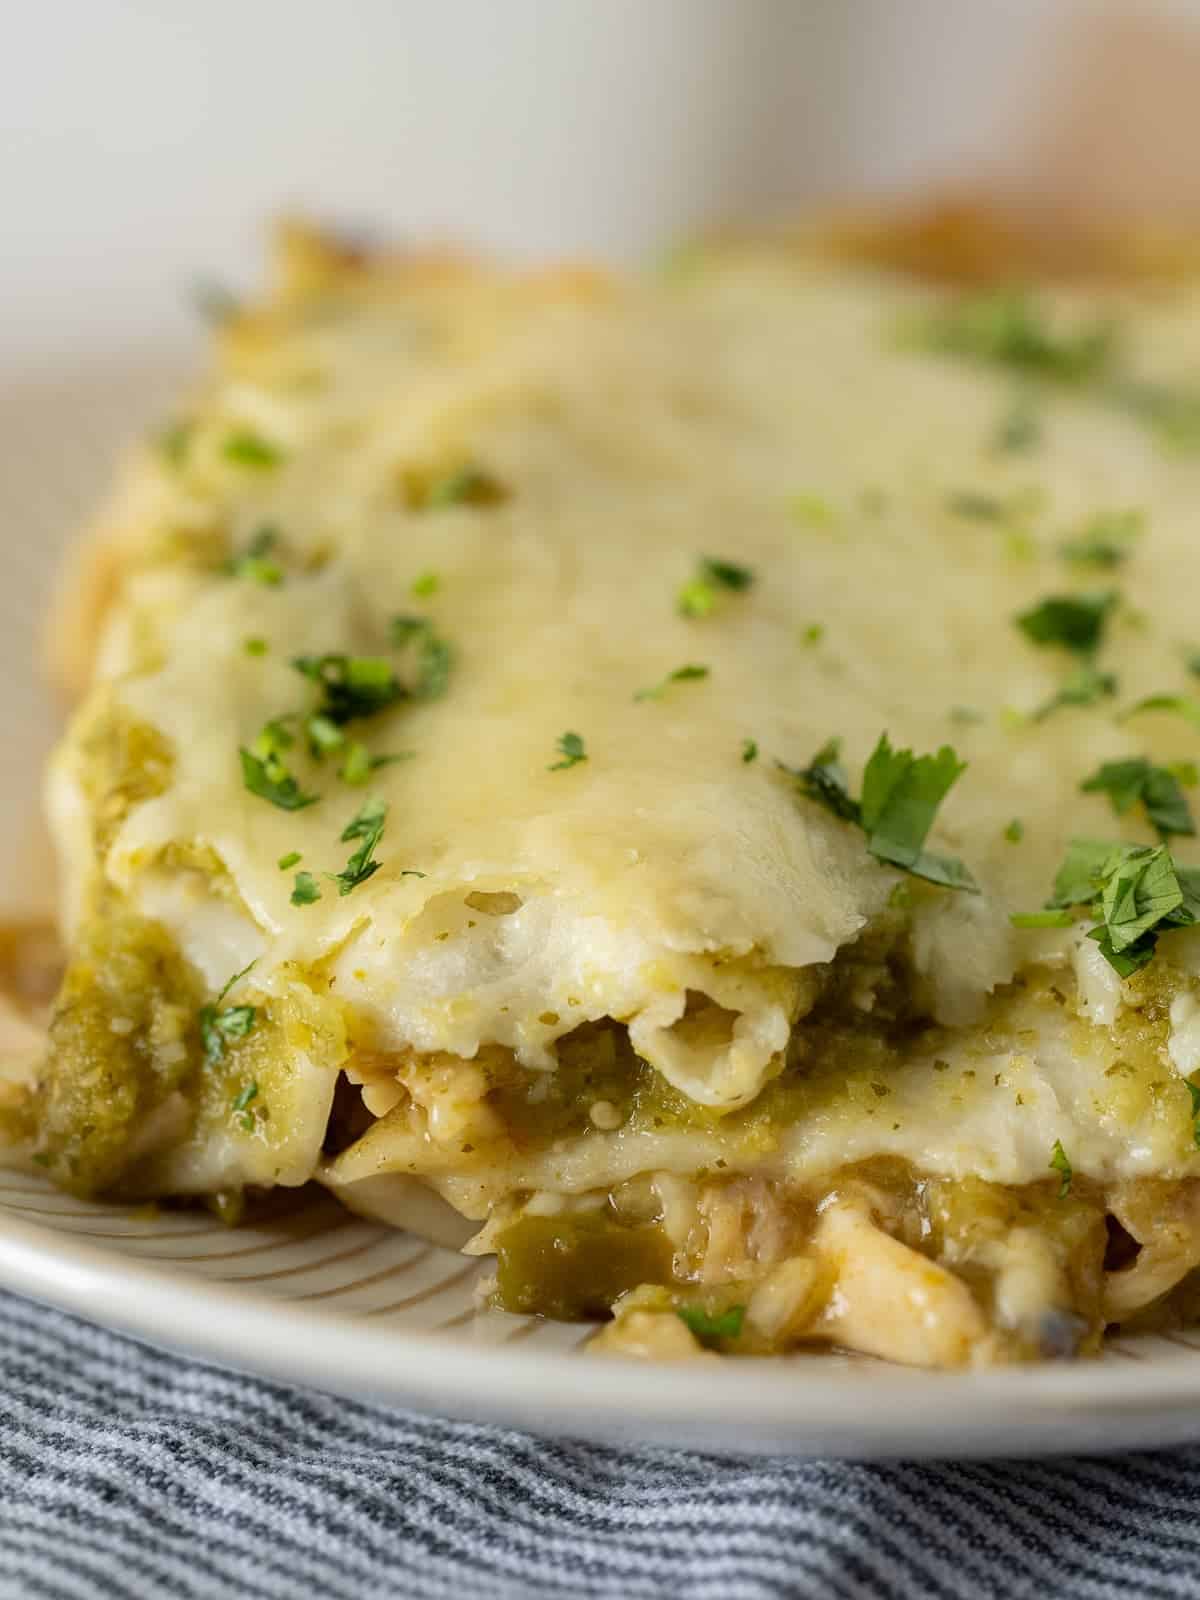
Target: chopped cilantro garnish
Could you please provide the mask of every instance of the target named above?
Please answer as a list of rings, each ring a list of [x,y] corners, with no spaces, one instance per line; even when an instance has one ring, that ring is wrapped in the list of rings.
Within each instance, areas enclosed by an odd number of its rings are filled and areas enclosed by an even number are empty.
[[[1181,716],[1200,729],[1200,699],[1182,695],[1163,693],[1144,698],[1125,711],[1120,718],[1123,721],[1145,712],[1158,711],[1170,712]]]
[[[1070,673],[1057,692],[1035,710],[1032,715],[1034,721],[1042,721],[1057,709],[1067,706],[1085,706],[1097,703],[1101,699],[1113,697],[1117,691],[1117,680],[1114,675],[1099,671],[1090,665],[1082,665]]]
[[[1084,524],[1075,537],[1059,546],[1061,555],[1071,564],[1111,570],[1127,559],[1133,544],[1144,529],[1145,521],[1144,514],[1136,509],[1099,513]]]
[[[1011,508],[1008,502],[996,496],[972,490],[961,490],[953,493],[946,499],[946,509],[955,516],[975,520],[996,522],[1005,520],[1009,516]]]
[[[556,748],[563,758],[549,766],[547,770],[554,771],[566,769],[588,759],[583,737],[576,732],[566,732],[559,737],[556,743]]]
[[[342,832],[341,838],[344,843],[357,839],[362,841],[359,847],[351,856],[342,872],[333,875],[339,886],[339,894],[344,896],[375,873],[381,863],[373,859],[374,851],[384,831],[387,812],[387,803],[377,799],[366,802]]]
[[[260,636],[251,636],[244,639],[244,648],[247,654],[254,656],[264,656],[268,651],[268,641]]]
[[[759,752],[757,742],[751,738],[745,738],[742,744],[741,759],[744,764],[753,763],[757,758]]]
[[[339,726],[356,718],[374,715],[403,697],[405,691],[396,676],[391,663],[385,658],[330,653],[319,657],[305,656],[293,658],[292,667],[322,687],[324,698],[317,712]]]
[[[213,1002],[203,1005],[199,1010],[198,1019],[206,1063],[211,1066],[220,1062],[224,1057],[227,1041],[243,1037],[253,1028],[257,1012],[254,1006],[223,1007],[222,1003],[231,990],[256,964],[252,961],[228,980]]]
[[[321,713],[316,713],[304,718],[304,730],[308,740],[310,752],[316,759],[322,759],[327,754],[345,744],[345,736],[340,727],[326,715]]]
[[[318,901],[321,897],[321,891],[314,876],[309,871],[301,870],[294,875],[294,886],[290,896],[291,903],[296,906],[307,905]]]
[[[951,706],[949,715],[952,722],[961,726],[969,726],[983,724],[986,720],[985,714],[977,708],[963,705]]]
[[[1019,397],[1002,417],[995,430],[992,441],[994,449],[1000,452],[1016,454],[1032,450],[1042,441],[1043,430],[1041,419],[1029,397]]]
[[[316,802],[320,796],[303,792],[295,778],[274,754],[265,760],[243,747],[239,750],[244,788],[284,810],[298,810]]]
[[[743,1305],[734,1305],[721,1312],[711,1313],[699,1306],[685,1306],[677,1308],[677,1314],[697,1339],[703,1342],[725,1339],[736,1339],[741,1335],[746,1309]]]
[[[1190,1080],[1185,1080],[1185,1085],[1188,1090],[1190,1099],[1190,1108],[1193,1126],[1193,1145],[1200,1150],[1200,1088]]]
[[[827,528],[832,526],[837,519],[833,508],[828,501],[818,495],[810,493],[800,493],[791,497],[788,506],[791,516],[802,525],[813,528]]]
[[[1049,596],[1034,607],[1016,617],[1017,624],[1031,641],[1040,646],[1058,646],[1082,655],[1089,655],[1098,649],[1102,641],[1106,622],[1119,597],[1112,590],[1104,592]]]
[[[683,586],[677,598],[677,606],[681,615],[691,618],[700,618],[710,614],[716,603],[716,592],[710,584],[701,579],[693,579]]]
[[[814,756],[805,768],[792,768],[777,762],[780,769],[795,779],[804,795],[822,805],[843,820],[859,823],[861,819],[860,805],[850,795],[847,774],[840,760],[841,741],[835,738],[828,741]]]
[[[271,553],[278,543],[278,531],[270,526],[262,526],[252,537],[244,552],[229,558],[225,564],[224,571],[231,576],[246,578],[266,586],[277,586],[283,582],[284,573],[277,561],[271,559]]]
[[[350,842],[356,839],[369,839],[374,835],[376,839],[382,833],[387,811],[387,803],[377,798],[365,803],[347,825],[340,836],[341,842]]]
[[[1167,768],[1153,765],[1143,758],[1129,758],[1124,760],[1104,763],[1079,786],[1084,793],[1107,793],[1116,815],[1122,815],[1139,802],[1143,804],[1148,818],[1163,839],[1173,835],[1194,835],[1196,830],[1187,801],[1177,776]]]
[[[288,870],[295,865],[302,859],[301,852],[296,851],[292,851],[285,854],[278,859],[277,865],[279,870],[284,871]]]
[[[418,576],[410,586],[410,592],[414,597],[423,598],[431,596],[436,593],[440,586],[440,577],[436,572],[428,571]]]
[[[504,485],[494,476],[478,466],[465,466],[433,480],[418,490],[414,503],[421,510],[435,510],[457,505],[490,506],[501,502],[508,497]]]
[[[1011,843],[1018,843],[1024,838],[1024,825],[1020,818],[1013,818],[1004,829],[1004,839]]]
[[[417,674],[411,692],[417,699],[432,699],[440,697],[446,690],[454,663],[454,648],[437,633],[432,622],[427,617],[399,615],[392,618],[390,632],[393,645],[401,649],[411,645],[415,646]]]
[[[1071,839],[1064,861],[1058,872],[1047,910],[1060,910],[1086,904],[1100,921],[1087,933],[1121,977],[1129,977],[1152,959],[1159,936],[1176,928],[1190,926],[1200,919],[1200,869],[1183,867],[1174,861],[1165,845],[1150,847],[1084,838]]]
[[[694,618],[706,616],[714,609],[721,589],[739,592],[747,590],[754,583],[754,574],[751,569],[722,559],[703,557],[699,560],[695,577],[679,592],[678,609],[682,615]]]
[[[344,762],[339,772],[339,776],[347,785],[360,786],[367,782],[373,767],[372,761],[366,746],[360,742],[354,741],[348,745]]]
[[[808,647],[816,646],[825,635],[825,625],[814,621],[803,628],[800,635],[801,643]]]
[[[229,434],[223,443],[221,453],[226,460],[237,465],[253,469],[268,469],[279,465],[284,459],[284,453],[281,448],[250,430],[238,430]]]
[[[1120,409],[1147,425],[1169,451],[1184,452],[1194,450],[1200,443],[1200,388],[1136,379],[1124,379],[1109,387],[1105,397]]]
[[[633,698],[637,701],[662,698],[673,683],[706,679],[710,675],[708,666],[688,664],[680,667],[671,672],[656,685],[636,692]]]
[[[1009,288],[961,296],[936,307],[905,331],[909,341],[931,350],[1065,383],[1080,383],[1100,377],[1110,365],[1115,351],[1115,329],[1110,322],[1092,322],[1067,329],[1052,323],[1044,308],[1026,291]]]
[[[1189,653],[1186,662],[1186,666],[1188,671],[1191,675],[1200,677],[1200,651]]]
[[[1066,909],[1048,909],[1030,913],[1012,913],[1009,920],[1012,926],[1019,928],[1030,929],[1071,926],[1075,919],[1073,913]]]
[[[868,848],[877,858],[936,883],[977,892],[975,882],[961,861],[926,853],[922,847],[939,805],[965,768],[949,746],[944,746],[935,754],[916,758],[910,750],[893,750],[885,732],[864,769],[860,820],[868,839]]]
[[[864,769],[861,801],[850,796],[846,773],[839,760],[839,741],[830,740],[804,769],[782,768],[798,781],[802,792],[844,820],[857,823],[867,836],[867,849],[879,860],[934,883],[951,888],[978,892],[974,879],[960,860],[925,851],[923,845],[939,805],[965,768],[950,747],[944,746],[934,755],[915,757],[910,750],[895,750],[884,733]]]
[[[749,588],[755,579],[752,569],[721,559],[705,557],[700,562],[700,576],[711,583],[736,591],[743,591]]]
[[[1073,1176],[1073,1169],[1060,1140],[1056,1139],[1048,1166],[1059,1174],[1061,1180],[1058,1195],[1059,1200],[1066,1198],[1070,1193]]]

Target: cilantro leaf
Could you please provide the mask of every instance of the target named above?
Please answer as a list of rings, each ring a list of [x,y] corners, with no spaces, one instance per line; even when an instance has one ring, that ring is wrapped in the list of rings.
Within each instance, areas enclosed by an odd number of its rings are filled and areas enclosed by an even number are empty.
[[[419,491],[415,503],[419,509],[429,511],[459,505],[490,506],[500,503],[507,498],[507,491],[499,479],[481,467],[469,465],[454,470],[434,479]]]
[[[278,586],[283,582],[284,574],[278,563],[270,557],[278,542],[279,537],[276,529],[266,524],[253,535],[245,551],[239,555],[231,556],[224,565],[224,571],[230,576],[246,578],[267,586]]]
[[[739,1337],[743,1326],[746,1308],[742,1305],[734,1305],[722,1312],[711,1313],[699,1306],[685,1306],[677,1308],[676,1313],[697,1339],[703,1342],[725,1339],[735,1339]]]
[[[255,966],[253,961],[228,979],[214,1001],[203,1005],[197,1013],[206,1064],[211,1066],[219,1063],[224,1057],[227,1041],[243,1037],[249,1033],[255,1022],[257,1011],[253,1006],[222,1007],[222,1003],[231,990]]]
[[[1052,323],[1043,306],[1024,290],[1007,288],[964,295],[938,306],[907,330],[910,340],[930,350],[1068,384],[1081,383],[1101,377],[1110,366],[1116,350],[1115,328],[1108,320],[1084,323],[1068,329]]]
[[[406,692],[398,680],[390,662],[385,658],[328,653],[320,656],[301,656],[293,658],[291,666],[322,688],[323,698],[317,712],[339,726],[356,718],[372,716],[404,697]]]
[[[840,761],[841,741],[835,738],[828,741],[804,768],[791,768],[780,762],[777,766],[796,780],[801,791],[806,797],[815,801],[843,820],[858,823],[862,820],[860,804],[850,796],[847,775]]]
[[[1089,664],[1080,666],[1070,673],[1057,692],[1035,710],[1032,715],[1034,721],[1041,721],[1060,708],[1068,706],[1085,706],[1097,703],[1101,699],[1114,697],[1117,691],[1117,680],[1114,675],[1098,671]]]
[[[997,522],[1005,520],[1011,512],[1007,502],[996,496],[972,490],[960,490],[951,494],[946,501],[946,508],[952,514],[966,519]]]
[[[249,792],[266,800],[282,809],[291,811],[301,809],[316,802],[320,798],[317,794],[303,792],[294,776],[274,757],[264,761],[243,746],[239,751],[244,786]]]
[[[935,754],[916,758],[910,750],[894,750],[884,732],[864,770],[860,821],[868,837],[868,849],[879,859],[943,886],[976,890],[973,878],[961,862],[922,851],[922,847],[940,804],[966,767],[946,745]]]
[[[1200,729],[1200,699],[1183,695],[1163,693],[1144,698],[1122,713],[1120,720],[1124,721],[1144,712],[1157,711],[1171,712],[1180,715]]]
[[[1054,927],[1069,927],[1075,922],[1075,916],[1068,910],[1045,909],[1037,912],[1027,913],[1011,913],[1009,920],[1011,925],[1017,928],[1032,929]]]
[[[236,430],[228,435],[223,443],[221,453],[226,460],[236,465],[256,470],[271,469],[282,463],[286,456],[281,448],[250,430]]]
[[[1159,936],[1175,928],[1189,926],[1200,920],[1200,869],[1182,867],[1175,863],[1165,845],[1150,847],[1090,839],[1073,839],[1055,880],[1050,909],[1087,904],[1101,920],[1087,933],[1112,967],[1124,978],[1144,967],[1153,957]]]
[[[292,851],[285,854],[278,859],[277,864],[278,869],[282,871],[288,870],[299,862],[302,858],[301,853],[297,851]]]
[[[313,903],[321,899],[321,891],[313,874],[305,870],[295,873],[293,889],[290,896],[290,900],[293,905],[299,906]]]
[[[636,702],[662,698],[672,684],[677,682],[703,680],[710,676],[710,668],[702,665],[684,665],[667,674],[657,685],[636,692],[633,697]]]
[[[734,591],[743,591],[749,588],[754,581],[754,573],[750,568],[718,558],[705,557],[700,560],[699,576],[709,582]]]
[[[1092,902],[1096,898],[1103,883],[1107,862],[1124,848],[1120,843],[1088,838],[1073,838],[1069,842],[1066,856],[1056,875],[1051,898],[1047,903],[1050,907],[1063,908]]]
[[[696,574],[681,590],[676,601],[681,615],[693,618],[705,617],[714,609],[721,589],[742,593],[754,583],[754,575],[752,569],[719,558],[703,557],[698,562]]]
[[[748,764],[754,762],[758,756],[758,746],[756,740],[749,738],[745,738],[742,743],[742,750],[741,759],[744,764]]]
[[[1148,818],[1163,839],[1173,835],[1192,836],[1197,831],[1177,774],[1167,768],[1155,766],[1143,758],[1130,758],[1125,760],[1104,763],[1080,786],[1082,792],[1107,794],[1116,814],[1123,815],[1140,801],[1144,806]]]
[[[1107,864],[1100,905],[1108,940],[1115,952],[1121,952],[1136,944],[1183,903],[1183,894],[1168,850],[1162,845],[1155,847],[1125,847],[1119,860]]]
[[[415,698],[427,700],[440,697],[446,690],[454,661],[454,650],[447,640],[438,635],[431,620],[420,616],[398,615],[391,620],[390,633],[393,645],[401,649],[411,645],[416,645],[417,676],[411,690]]]
[[[1073,1178],[1073,1169],[1060,1140],[1055,1139],[1049,1167],[1059,1173],[1061,1181],[1058,1196],[1060,1200],[1066,1198],[1070,1192]]]
[[[566,732],[560,736],[556,743],[556,747],[563,759],[550,765],[547,770],[554,771],[567,769],[588,759],[583,737],[576,732]]]
[[[1016,617],[1016,623],[1032,642],[1040,646],[1058,646],[1082,655],[1090,655],[1100,647],[1108,617],[1117,601],[1117,592],[1109,590],[1104,592],[1049,596],[1034,607]]]
[[[796,769],[776,764],[796,780],[801,792],[843,820],[859,824],[867,835],[867,848],[877,859],[941,886],[978,893],[976,882],[962,861],[922,849],[938,807],[965,767],[948,746],[932,756],[916,757],[909,750],[894,750],[884,732],[864,770],[862,799],[858,802],[850,795],[846,773],[840,762],[840,741],[830,740],[804,769]]]
[[[304,730],[308,740],[310,752],[318,761],[331,751],[339,748],[345,744],[345,736],[341,729],[324,713],[314,713],[304,719]]]
[[[359,847],[350,857],[344,869],[333,876],[339,887],[339,895],[344,896],[369,878],[378,870],[380,863],[374,859],[374,851],[384,831],[387,812],[387,804],[379,800],[367,801],[341,834],[342,842],[361,839]]]
[[[1003,832],[1003,836],[1007,842],[1015,844],[1020,842],[1024,836],[1024,824],[1020,818],[1014,818],[1008,823]]]
[[[1060,547],[1061,556],[1072,564],[1111,570],[1128,558],[1133,542],[1144,532],[1145,516],[1140,510],[1100,512],[1085,524],[1074,539],[1064,542]]]
[[[373,764],[366,746],[359,741],[352,741],[348,746],[344,762],[338,774],[342,781],[351,786],[361,786],[367,782],[373,769]]]

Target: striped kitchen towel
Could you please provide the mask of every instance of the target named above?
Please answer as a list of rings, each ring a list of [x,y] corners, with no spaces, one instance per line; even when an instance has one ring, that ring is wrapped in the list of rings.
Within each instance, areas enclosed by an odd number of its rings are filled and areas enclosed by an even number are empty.
[[[909,1600],[1148,1600],[1200,1596],[1200,1449],[1099,1459],[1026,1463],[864,1464],[737,1458],[648,1448],[633,1452],[427,1418],[249,1378],[159,1351],[15,1297],[0,1296],[3,1411],[0,1423],[0,1595],[5,1600],[288,1600],[309,1595],[336,1600],[560,1600]]]

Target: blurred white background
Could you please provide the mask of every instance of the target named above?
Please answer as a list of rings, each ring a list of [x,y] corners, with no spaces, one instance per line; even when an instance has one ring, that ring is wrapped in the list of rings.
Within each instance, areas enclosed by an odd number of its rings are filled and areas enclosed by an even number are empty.
[[[187,291],[198,275],[248,286],[259,271],[264,221],[288,209],[401,236],[458,238],[510,256],[585,254],[639,260],[693,230],[721,222],[783,219],[837,197],[917,195],[961,183],[1047,209],[1072,206],[1200,221],[1200,0],[620,0],[32,0],[6,0],[0,59],[0,669],[10,693],[0,767],[0,838],[17,846],[0,867],[0,911],[41,904],[52,880],[37,842],[37,775],[57,716],[38,669],[40,617],[62,539],[95,505],[120,443],[163,410],[203,336]]]
[[[1108,97],[1113,64],[1126,82],[1109,114],[1093,118],[1112,146],[1136,136],[1127,80],[1146,78],[1146,56],[1175,60],[1179,38],[1156,42],[1151,20],[1200,15],[1197,1],[1139,0],[1122,8],[1076,0],[444,0],[47,0],[30,6],[9,1],[0,60],[0,187],[4,216],[0,274],[0,353],[11,363],[123,339],[184,338],[183,286],[200,271],[241,280],[254,276],[263,219],[289,208],[402,233],[452,235],[515,255],[582,252],[635,257],[704,222],[786,215],[827,196],[917,190],[953,177],[1039,169],[1048,147],[1082,142],[1084,176],[1094,167],[1087,98]],[[1114,8],[1140,17],[1135,39],[1113,37]]]

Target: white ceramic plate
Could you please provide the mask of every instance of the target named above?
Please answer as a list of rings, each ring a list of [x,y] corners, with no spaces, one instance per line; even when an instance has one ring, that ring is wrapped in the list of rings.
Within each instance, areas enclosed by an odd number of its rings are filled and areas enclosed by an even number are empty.
[[[473,1292],[477,1263],[349,1216],[326,1198],[300,1194],[292,1211],[273,1221],[229,1231],[205,1213],[135,1212],[120,1206],[83,1204],[57,1194],[36,1178],[0,1173],[0,1284],[154,1341],[271,1376],[465,1418],[498,1420],[538,1431],[729,1450],[861,1455],[1007,1454],[1143,1446],[1200,1438],[1200,1335],[1120,1341],[1097,1363],[1013,1369],[972,1376],[924,1374],[844,1356],[653,1366],[580,1354],[588,1330],[477,1310]],[[6,380],[0,388],[0,725],[4,730],[0,793],[0,910],[11,915],[46,909],[49,859],[38,841],[38,772],[55,716],[37,681],[36,641],[47,585],[64,538],[99,494],[115,448],[166,403],[177,380],[166,368],[135,370],[118,364]]]

